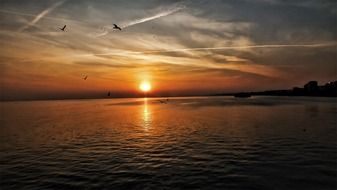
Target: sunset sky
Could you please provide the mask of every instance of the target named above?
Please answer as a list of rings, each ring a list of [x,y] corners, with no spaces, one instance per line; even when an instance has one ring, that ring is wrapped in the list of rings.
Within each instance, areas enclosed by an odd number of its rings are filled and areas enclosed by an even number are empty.
[[[277,89],[287,89],[297,86],[301,86],[309,80],[318,80],[319,84],[336,80],[337,8],[335,0],[320,1],[316,0],[299,1],[283,0],[211,0],[193,0],[188,1],[148,0],[131,1],[121,0],[70,0],[66,1],[50,0],[0,0],[0,83],[2,99],[76,98],[97,97],[105,96],[109,90],[113,97],[122,96],[132,96],[140,94],[138,86],[145,80],[152,85],[151,95],[195,95],[247,91],[253,91]],[[112,29],[114,23],[121,27],[122,31]],[[65,32],[59,30],[66,24]],[[87,76],[87,80],[82,79]]]

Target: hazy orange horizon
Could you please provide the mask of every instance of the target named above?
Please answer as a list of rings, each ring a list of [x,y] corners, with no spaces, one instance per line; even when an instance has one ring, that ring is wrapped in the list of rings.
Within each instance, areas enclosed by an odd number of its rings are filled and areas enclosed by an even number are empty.
[[[111,92],[113,96],[123,96],[130,97],[140,95],[139,85],[143,81],[148,81],[152,88],[149,93],[154,96],[163,95],[173,96],[210,94],[275,89],[287,89],[297,86],[301,86],[309,80],[317,80],[321,84],[336,80],[336,12],[328,6],[320,6],[312,4],[306,6],[294,3],[275,4],[264,1],[250,2],[210,2],[206,4],[202,1],[158,2],[127,2],[114,1],[107,3],[103,1],[84,1],[79,4],[72,1],[57,1],[50,0],[41,2],[3,1],[0,11],[1,19],[0,38],[1,99],[32,99],[61,97],[66,98],[73,98],[95,97],[103,93]],[[114,23],[122,27],[121,31],[111,28]],[[59,30],[66,24],[65,32]]]

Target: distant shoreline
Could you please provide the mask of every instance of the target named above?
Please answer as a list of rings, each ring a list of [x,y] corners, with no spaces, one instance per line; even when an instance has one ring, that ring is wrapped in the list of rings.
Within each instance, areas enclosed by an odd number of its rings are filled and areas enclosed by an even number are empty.
[[[294,89],[288,90],[272,90],[256,92],[246,92],[234,93],[233,95],[238,97],[243,96],[249,97],[252,96],[262,96],[260,95],[267,96],[287,96],[291,97],[296,96],[317,97],[337,97],[337,81],[330,82],[325,84],[326,85],[319,86],[317,81],[309,81],[308,83],[303,86],[303,88],[297,87],[292,88]]]
[[[138,97],[120,97],[100,98],[74,98],[54,99],[32,99],[4,100],[0,100],[0,102],[20,102],[39,101],[58,101],[85,100],[99,100],[118,99],[131,99],[150,98],[179,98],[198,97],[231,97],[235,98],[234,95],[239,93],[227,93],[225,94],[220,94],[200,95],[196,95],[176,96],[158,96]],[[288,95],[268,95],[258,94],[256,95],[251,95],[251,97],[264,97],[262,96],[271,97],[299,97],[326,98],[337,98],[337,96],[312,96]]]
[[[269,91],[255,92],[247,92],[229,93],[220,94],[208,95],[209,96],[233,96],[240,94],[246,94],[252,96],[270,96],[287,97],[327,97],[336,98],[337,96],[337,95],[324,95],[316,94],[318,95],[312,94],[294,94],[288,93],[287,89],[285,93],[274,93]],[[276,91],[278,91],[277,89]]]
[[[253,96],[263,96],[298,97],[337,97],[337,81],[330,82],[325,84],[319,87],[317,81],[309,81],[303,88],[295,87],[293,89],[283,90],[272,90],[253,92],[242,92],[228,93],[206,94],[184,95],[172,96],[168,96],[170,95],[164,96],[148,95],[147,98],[163,98],[184,97],[196,97],[219,96],[231,96],[239,98],[247,98]],[[117,96],[105,97],[101,96],[89,97],[80,97],[58,98],[40,98],[33,99],[35,98],[29,99],[4,99],[0,100],[0,102],[28,101],[47,101],[56,100],[54,101],[61,100],[81,100],[104,99],[114,99],[137,98],[145,98],[144,96],[138,95],[132,96]]]

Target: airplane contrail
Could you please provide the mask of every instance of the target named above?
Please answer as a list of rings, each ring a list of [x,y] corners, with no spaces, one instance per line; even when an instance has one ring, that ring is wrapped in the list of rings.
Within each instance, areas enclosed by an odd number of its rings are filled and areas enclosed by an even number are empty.
[[[166,10],[162,12],[160,12],[152,16],[146,17],[140,19],[136,19],[136,20],[126,22],[121,24],[121,28],[126,28],[135,25],[139,24],[153,20],[170,15],[179,11],[185,8],[186,7],[179,5],[181,6],[176,6],[170,9]],[[110,32],[108,31],[113,29],[113,26],[109,25],[105,26],[104,26],[101,33],[95,35],[95,37],[100,37],[105,35],[109,33]]]
[[[38,21],[51,12],[55,9],[63,4],[66,0],[62,0],[64,1],[57,2],[48,8],[44,10],[40,13],[30,22],[24,26],[19,29],[18,32],[20,32],[26,29],[31,26],[34,26]]]
[[[139,51],[127,51],[124,53],[129,54],[141,54],[160,53],[181,52],[186,51],[196,51],[211,50],[215,50],[236,49],[247,49],[268,48],[294,48],[298,47],[307,48],[316,48],[323,47],[336,46],[337,42],[330,42],[326,43],[306,44],[268,44],[256,45],[236,46],[230,46],[212,47],[192,48],[171,49],[163,50],[159,50]],[[94,56],[115,55],[120,55],[121,53],[122,52],[117,52],[115,53],[111,53],[91,54],[85,54],[81,56]]]
[[[78,23],[87,23],[83,21],[82,21],[67,19],[68,18],[52,17],[45,16],[42,18],[40,19],[45,19],[57,21],[64,21]],[[8,10],[6,10],[0,9],[0,12],[3,13],[16,15],[27,16],[31,17],[35,17],[38,15],[34,14],[24,13]]]
[[[160,53],[171,52],[190,51],[194,51],[211,50],[215,50],[234,49],[247,49],[266,48],[275,48],[296,47],[311,48],[324,47],[337,45],[336,41],[335,43],[327,43],[307,44],[272,44],[256,45],[236,46],[228,46],[214,47],[194,48],[183,48],[179,49],[163,50],[145,51],[141,53]]]
[[[183,9],[185,7],[181,6],[176,6],[178,7],[175,7],[171,9],[158,13],[155,15],[148,17],[143,18],[128,22],[124,24],[121,24],[122,28],[126,28],[134,25],[146,22],[163,17],[170,15]]]

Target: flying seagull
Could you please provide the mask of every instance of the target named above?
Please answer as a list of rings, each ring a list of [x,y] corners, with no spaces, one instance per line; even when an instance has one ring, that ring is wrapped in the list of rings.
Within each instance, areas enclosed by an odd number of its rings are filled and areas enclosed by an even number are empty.
[[[59,28],[60,30],[65,31],[66,26],[65,24],[63,28]]]
[[[112,25],[114,25],[113,29],[115,29],[122,30],[120,27],[115,24]]]
[[[86,80],[88,76],[87,75],[82,79]]]

